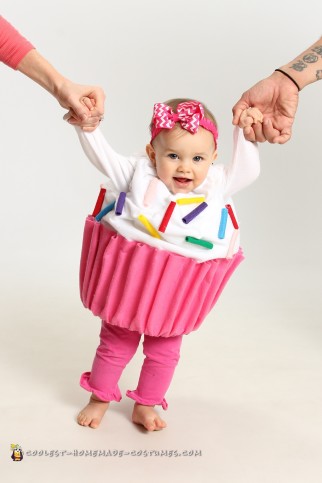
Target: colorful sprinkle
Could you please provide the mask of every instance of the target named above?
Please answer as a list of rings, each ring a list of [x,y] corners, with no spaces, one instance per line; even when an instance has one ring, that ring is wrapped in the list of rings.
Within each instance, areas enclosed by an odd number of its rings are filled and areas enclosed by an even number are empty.
[[[232,237],[229,246],[228,251],[226,257],[227,259],[231,259],[233,255],[233,252],[237,237],[238,237],[239,230],[237,229],[235,229],[232,235]]]
[[[228,216],[228,211],[226,208],[222,208],[221,214],[220,227],[219,225],[218,237],[219,239],[223,239],[225,238],[225,234]]]
[[[189,236],[188,236],[185,238],[187,242],[202,246],[206,248],[211,249],[213,248],[213,243],[210,242],[205,240],[199,239]]]
[[[151,202],[155,196],[156,192],[156,187],[158,183],[158,179],[157,178],[153,178],[150,182],[144,197],[144,202],[143,200],[144,206],[148,206]]]
[[[176,203],[180,205],[183,205],[197,203],[201,203],[205,201],[205,197],[203,195],[202,197],[186,198],[180,198],[176,200]]]
[[[198,216],[201,212],[207,208],[208,204],[205,202],[204,202],[199,205],[193,210],[189,213],[183,218],[182,217],[182,221],[186,224],[190,223],[194,218]]]
[[[101,187],[98,197],[96,202],[95,207],[92,214],[93,217],[96,217],[99,213],[102,207],[104,201],[106,190],[106,189]]]
[[[119,216],[121,215],[123,210],[124,204],[125,203],[126,193],[121,191],[116,205],[115,212],[116,215]]]
[[[141,222],[152,236],[156,238],[161,239],[161,237],[158,232],[144,215],[142,215],[142,214],[138,216],[139,221]]]
[[[176,205],[176,202],[171,201],[169,204],[161,223],[159,227],[159,231],[161,232],[165,232],[167,226],[171,216],[173,212]]]
[[[231,206],[232,205],[228,204],[226,205],[225,205],[228,211],[230,217],[233,224],[234,228],[238,230],[239,229],[239,225],[238,224],[235,216]]]
[[[113,201],[113,202],[106,206],[103,210],[99,212],[99,214],[95,217],[96,221],[100,221],[106,214],[113,210],[115,205],[115,201]]]

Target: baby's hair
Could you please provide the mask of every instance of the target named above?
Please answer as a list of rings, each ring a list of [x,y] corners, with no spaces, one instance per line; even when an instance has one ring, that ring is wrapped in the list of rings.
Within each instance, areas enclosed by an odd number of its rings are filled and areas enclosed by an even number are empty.
[[[169,106],[176,112],[178,104],[185,102],[192,102],[190,101],[200,102],[195,99],[185,98],[175,98],[166,101],[163,103]],[[218,129],[218,125],[216,120],[212,112],[206,107],[204,103],[199,103],[203,105],[205,118],[210,119]],[[152,134],[153,124],[152,120],[151,120],[149,128],[150,129],[150,133]]]

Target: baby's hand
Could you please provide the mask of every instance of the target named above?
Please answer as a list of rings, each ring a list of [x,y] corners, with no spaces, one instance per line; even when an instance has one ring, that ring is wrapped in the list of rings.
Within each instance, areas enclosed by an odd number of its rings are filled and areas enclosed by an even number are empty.
[[[257,124],[258,122],[262,123],[263,121],[263,115],[259,110],[259,109],[253,107],[249,107],[251,108],[248,108],[243,111],[242,112],[240,116],[239,124],[238,124],[240,128],[244,128],[252,125],[253,124]]]
[[[69,123],[73,125],[77,125],[81,127],[84,131],[89,132],[94,131],[98,127],[100,123],[104,118],[95,114],[95,100],[85,97],[81,100],[87,108],[92,111],[91,116],[84,121],[80,121],[77,117],[74,111],[71,109],[64,115],[63,119]]]

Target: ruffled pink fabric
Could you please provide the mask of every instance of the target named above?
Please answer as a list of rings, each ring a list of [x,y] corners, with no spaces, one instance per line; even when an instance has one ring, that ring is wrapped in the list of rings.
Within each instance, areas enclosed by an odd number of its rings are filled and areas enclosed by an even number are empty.
[[[129,241],[90,216],[86,220],[84,232],[80,269],[80,293],[83,304],[103,320],[113,325],[153,336],[167,337],[189,333],[197,329],[215,304],[225,285],[236,268],[244,258],[241,250],[230,259],[217,259],[199,263],[193,259],[155,248],[141,242]]]
[[[121,394],[118,388],[117,387],[115,392],[105,392],[96,388],[92,385],[91,386],[90,380],[91,372],[85,372],[81,375],[80,382],[80,386],[86,390],[93,393],[96,397],[102,401],[107,401],[105,402],[114,401],[120,402],[122,398]]]
[[[136,394],[136,391],[129,391],[129,389],[126,393],[127,396],[135,401],[140,404],[148,406],[161,405],[161,407],[165,410],[167,410],[168,406],[168,404],[165,398],[162,399],[162,401],[157,401],[146,399],[141,397]]]

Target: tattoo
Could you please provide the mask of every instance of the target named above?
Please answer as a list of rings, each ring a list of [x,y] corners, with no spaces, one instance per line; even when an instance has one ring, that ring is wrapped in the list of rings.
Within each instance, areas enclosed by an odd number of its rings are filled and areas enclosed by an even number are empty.
[[[299,61],[290,66],[290,68],[292,68],[297,71],[300,72],[304,70],[304,69],[308,67],[307,66],[304,61],[299,60]]]
[[[319,55],[322,56],[322,46],[317,46],[313,48],[312,51],[313,51]]]
[[[303,61],[307,63],[314,63],[318,61],[319,59],[317,55],[313,54],[308,54],[303,57]]]
[[[317,80],[321,80],[322,78],[322,70],[317,70],[316,73],[316,78]]]

